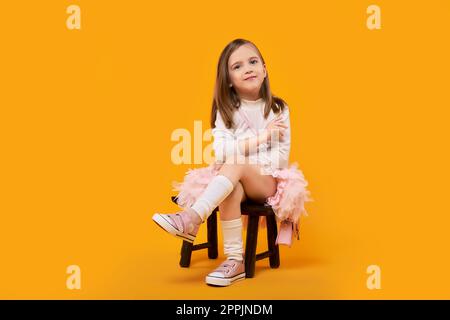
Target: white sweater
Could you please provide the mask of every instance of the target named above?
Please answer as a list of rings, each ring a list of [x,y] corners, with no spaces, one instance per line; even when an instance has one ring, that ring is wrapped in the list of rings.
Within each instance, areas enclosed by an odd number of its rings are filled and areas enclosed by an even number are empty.
[[[226,128],[225,124],[221,116],[220,112],[217,112],[215,127],[212,131],[213,139],[213,147],[216,160],[223,162],[229,157],[235,154],[244,155],[242,150],[238,147],[238,141],[255,135],[243,119],[238,111],[235,111],[233,117],[233,125],[231,129]],[[290,127],[289,109],[287,105],[282,114],[284,121],[287,126],[283,139],[279,141],[272,141],[269,146],[267,143],[260,144],[256,150],[250,150],[249,159],[252,163],[260,164],[267,174],[271,174],[275,169],[287,167],[289,163],[290,143],[291,140]],[[261,98],[253,101],[241,99],[241,107],[258,133],[262,132],[268,123],[278,115],[271,110],[267,119],[264,119],[265,100]]]

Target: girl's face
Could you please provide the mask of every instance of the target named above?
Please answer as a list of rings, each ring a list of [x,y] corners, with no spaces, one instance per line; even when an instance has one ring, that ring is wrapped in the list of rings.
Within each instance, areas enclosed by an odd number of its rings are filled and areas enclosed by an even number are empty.
[[[256,100],[260,98],[260,88],[266,76],[266,69],[253,46],[249,44],[244,44],[234,51],[230,56],[228,63],[228,67],[231,85],[232,85],[240,98],[248,100]]]

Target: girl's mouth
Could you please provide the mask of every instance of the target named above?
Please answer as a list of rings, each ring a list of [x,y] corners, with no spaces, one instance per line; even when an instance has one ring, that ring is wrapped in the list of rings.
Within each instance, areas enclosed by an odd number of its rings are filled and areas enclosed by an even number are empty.
[[[252,77],[245,79],[247,80],[251,80],[256,78],[256,76],[252,76]]]

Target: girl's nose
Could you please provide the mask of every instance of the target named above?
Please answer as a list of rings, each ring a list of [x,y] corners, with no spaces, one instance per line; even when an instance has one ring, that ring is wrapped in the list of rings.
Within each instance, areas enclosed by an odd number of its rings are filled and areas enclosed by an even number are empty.
[[[245,73],[245,77],[247,77],[255,73],[253,71],[251,68],[251,67],[248,67]]]
[[[251,73],[252,73],[253,69],[252,70],[252,66],[246,66],[244,72],[245,70],[245,74],[247,75]]]

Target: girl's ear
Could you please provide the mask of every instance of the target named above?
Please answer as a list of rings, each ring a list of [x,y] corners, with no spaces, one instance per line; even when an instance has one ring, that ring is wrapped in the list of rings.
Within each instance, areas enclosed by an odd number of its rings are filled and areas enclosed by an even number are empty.
[[[264,78],[266,78],[267,74],[266,67],[265,63],[264,65]]]

